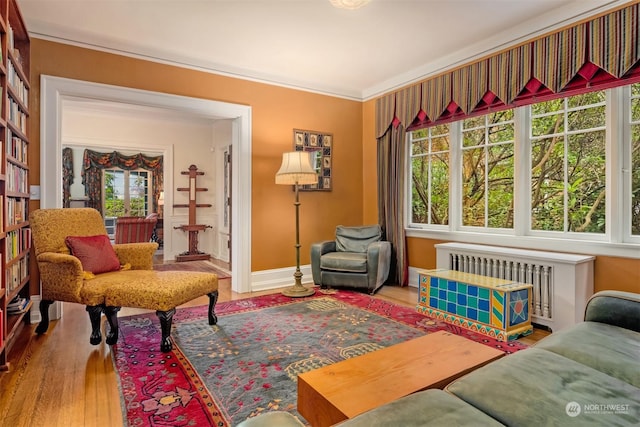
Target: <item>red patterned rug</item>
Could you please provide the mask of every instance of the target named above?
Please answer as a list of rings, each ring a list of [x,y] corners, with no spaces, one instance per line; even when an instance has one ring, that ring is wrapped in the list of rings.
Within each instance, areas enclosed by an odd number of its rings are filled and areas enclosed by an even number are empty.
[[[159,351],[160,329],[154,313],[120,318],[120,340],[113,351],[116,370],[119,377],[125,423],[130,426],[233,426],[245,419],[266,411],[285,410],[304,420],[296,411],[297,377],[300,373],[440,330],[445,330],[511,353],[527,347],[519,342],[506,343],[426,317],[415,310],[363,294],[349,291],[318,292],[309,298],[293,299],[276,294],[217,304],[218,325],[208,326],[206,306],[181,309],[175,314],[172,335],[175,344],[173,351],[164,354]]]

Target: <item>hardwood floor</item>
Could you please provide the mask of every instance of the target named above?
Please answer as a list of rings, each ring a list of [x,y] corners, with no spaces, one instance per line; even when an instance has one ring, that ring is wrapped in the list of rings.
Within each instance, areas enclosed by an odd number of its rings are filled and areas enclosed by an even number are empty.
[[[0,373],[0,422],[3,426],[62,427],[88,426],[115,427],[123,425],[122,414],[116,376],[112,365],[110,348],[103,342],[97,346],[89,345],[90,325],[84,306],[65,303],[63,307],[63,316],[60,320],[52,321],[46,334],[39,336],[34,334],[35,325],[26,325],[9,355],[10,371]],[[376,293],[376,297],[413,307],[417,300],[417,289],[386,286]],[[240,294],[231,291],[230,279],[221,279],[219,283],[219,302],[227,301],[278,292],[278,290]],[[147,310],[122,308],[120,317],[149,311]],[[535,342],[547,333],[537,331],[526,339],[527,343]],[[183,306],[207,304],[209,299],[205,296]]]

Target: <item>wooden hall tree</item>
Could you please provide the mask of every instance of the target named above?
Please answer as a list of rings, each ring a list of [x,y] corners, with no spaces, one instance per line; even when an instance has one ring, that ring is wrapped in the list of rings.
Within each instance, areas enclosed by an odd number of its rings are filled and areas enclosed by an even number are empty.
[[[211,225],[196,224],[196,208],[205,207],[211,207],[211,204],[202,204],[196,203],[196,193],[209,190],[206,188],[197,187],[196,182],[197,176],[204,175],[204,172],[200,172],[196,166],[191,164],[188,171],[182,171],[181,175],[189,175],[189,187],[177,188],[177,191],[189,191],[189,204],[174,204],[173,206],[179,208],[189,208],[189,219],[188,224],[178,226],[173,228],[182,230],[189,233],[189,250],[176,256],[176,261],[209,260],[210,255],[198,250],[198,233],[212,227]]]

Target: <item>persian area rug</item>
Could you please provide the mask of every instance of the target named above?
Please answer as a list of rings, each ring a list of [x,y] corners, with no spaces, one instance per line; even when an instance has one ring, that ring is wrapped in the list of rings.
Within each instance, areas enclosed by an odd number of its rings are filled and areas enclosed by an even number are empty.
[[[180,309],[175,313],[172,334],[175,345],[170,353],[159,352],[160,328],[155,313],[120,318],[120,340],[112,351],[121,389],[125,424],[131,426],[233,426],[246,419],[266,411],[279,410],[289,411],[305,423],[296,408],[298,374],[440,330],[445,330],[511,353],[527,347],[519,342],[504,343],[425,316],[412,308],[401,306],[360,293],[346,291],[317,292],[314,296],[300,299],[293,299],[277,294],[219,303],[216,309],[218,323],[214,327],[207,324],[207,306]]]
[[[198,260],[200,261],[171,262],[162,264],[154,264],[154,270],[165,271],[191,271],[208,272],[217,274],[218,278],[221,279],[229,278],[230,274],[209,261]]]

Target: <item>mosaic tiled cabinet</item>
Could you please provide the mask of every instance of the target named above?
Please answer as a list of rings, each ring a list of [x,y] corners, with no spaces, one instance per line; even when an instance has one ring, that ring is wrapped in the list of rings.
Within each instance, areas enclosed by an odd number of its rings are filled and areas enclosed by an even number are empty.
[[[531,299],[532,285],[484,276],[449,270],[441,269],[437,270],[426,270],[419,273],[419,292],[418,311],[452,324],[466,328],[502,341],[509,341],[529,334],[533,331],[531,323]]]

